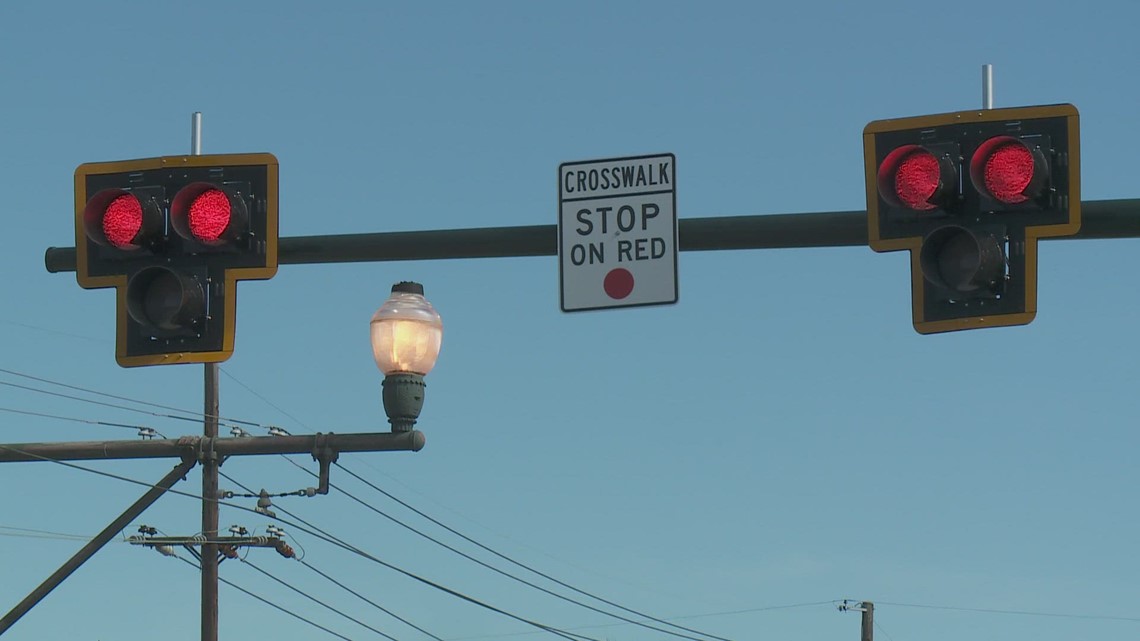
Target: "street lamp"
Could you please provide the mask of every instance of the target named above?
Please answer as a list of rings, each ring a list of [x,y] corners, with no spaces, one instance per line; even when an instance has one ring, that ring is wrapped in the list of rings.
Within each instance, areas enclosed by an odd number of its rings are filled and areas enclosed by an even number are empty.
[[[422,408],[425,384],[423,378],[434,366],[440,350],[443,329],[440,316],[424,297],[423,285],[412,282],[401,282],[393,285],[390,296],[371,319],[371,340],[374,358],[379,368],[385,375],[383,383],[383,404],[393,432],[411,431]]]

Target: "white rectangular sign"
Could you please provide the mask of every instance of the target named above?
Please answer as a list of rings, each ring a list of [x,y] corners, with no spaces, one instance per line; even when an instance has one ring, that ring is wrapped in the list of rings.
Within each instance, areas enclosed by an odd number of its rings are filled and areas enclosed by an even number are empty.
[[[678,299],[677,261],[677,227],[674,154],[656,155],[565,163],[559,166],[559,259],[561,307],[565,312],[621,307],[676,303]]]

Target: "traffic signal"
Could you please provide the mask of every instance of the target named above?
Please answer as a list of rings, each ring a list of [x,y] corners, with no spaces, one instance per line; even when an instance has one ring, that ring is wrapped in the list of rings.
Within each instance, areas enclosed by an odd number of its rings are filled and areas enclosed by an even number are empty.
[[[876,252],[911,250],[913,325],[923,334],[989,327],[1028,324],[1036,315],[1037,239],[1044,237],[1074,235],[1080,228],[1079,114],[1073,105],[1061,105],[970,111],[871,122],[864,130],[864,142],[869,244]]]
[[[163,364],[220,362],[232,355],[236,312],[236,281],[271,278],[277,271],[278,214],[278,162],[272,154],[247,154],[178,156],[126,161],[82,164],[75,173],[77,280],[84,289],[113,287],[117,289],[116,360],[123,367]]]

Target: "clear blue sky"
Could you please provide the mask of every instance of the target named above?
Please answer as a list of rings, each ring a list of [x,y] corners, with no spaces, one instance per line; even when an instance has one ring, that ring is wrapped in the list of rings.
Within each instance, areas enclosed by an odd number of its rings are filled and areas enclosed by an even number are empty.
[[[419,509],[502,552],[623,605],[677,621],[730,639],[857,639],[860,617],[836,612],[831,600],[873,599],[885,641],[1134,639],[1140,636],[1136,413],[1139,240],[1049,242],[1040,249],[1039,318],[1025,327],[921,337],[911,327],[907,257],[863,248],[681,253],[678,305],[571,315],[560,312],[555,257],[282,267],[275,279],[240,286],[236,355],[222,366],[222,415],[303,432],[385,429],[367,323],[394,281],[418,280],[445,319],[444,343],[419,426],[429,437],[423,452],[344,456],[343,464]],[[52,380],[179,408],[201,408],[201,366],[121,369],[114,362],[114,297],[110,290],[82,291],[71,274],[46,274],[44,248],[74,245],[72,174],[80,163],[187,153],[191,112],[203,111],[205,153],[272,151],[281,161],[281,234],[287,236],[546,224],[557,221],[556,169],[561,162],[653,153],[676,153],[681,218],[863,209],[862,130],[870,120],[973,108],[980,104],[980,65],[995,64],[997,106],[1073,103],[1080,109],[1085,199],[1136,198],[1138,8],[1127,2],[792,3],[566,2],[562,3],[12,2],[0,4],[0,182],[6,249],[1,255],[0,367]],[[113,542],[11,630],[10,639],[198,639],[199,581],[189,565]],[[0,611],[11,607],[79,547],[80,542],[15,536],[13,527],[91,536],[142,493],[139,487],[46,463],[0,464]],[[520,615],[608,641],[658,640],[662,634],[615,622],[501,578],[336,495],[280,500],[280,505],[385,560]],[[305,560],[444,639],[504,639],[532,631],[296,532]],[[221,638],[334,639],[222,585]],[[248,561],[401,639],[427,639],[272,551],[251,551]],[[147,424],[168,435],[197,433],[199,426],[0,386],[0,407],[104,421]],[[0,443],[133,438],[129,430],[0,413]],[[231,560],[221,576],[354,639],[378,638]],[[222,470],[246,485],[281,493],[311,484],[310,476],[278,458],[227,461]],[[168,495],[139,520],[172,535],[197,532],[201,514],[195,500]],[[334,469],[333,482],[391,515],[480,554],[344,474]],[[171,461],[93,463],[91,467],[151,482],[168,471]],[[1084,615],[1092,618],[989,614],[888,603]],[[220,520],[264,531],[267,520],[225,507]],[[179,488],[200,491],[197,471]]]

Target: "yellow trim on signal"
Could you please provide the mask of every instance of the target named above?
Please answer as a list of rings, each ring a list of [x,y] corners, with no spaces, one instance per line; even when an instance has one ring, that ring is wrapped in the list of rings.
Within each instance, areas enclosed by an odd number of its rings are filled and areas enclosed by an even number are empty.
[[[977,328],[1022,325],[1032,322],[1037,312],[1037,240],[1041,238],[1073,235],[1079,232],[1081,223],[1080,188],[1079,113],[1075,106],[1068,104],[967,111],[875,121],[868,124],[863,131],[869,246],[877,252],[909,250],[911,254],[912,304],[912,321],[917,332],[927,334]],[[1064,224],[1029,226],[1025,229],[1026,279],[1025,312],[930,322],[924,321],[924,285],[920,262],[922,237],[883,239],[879,237],[879,205],[875,134],[902,130],[930,128],[956,124],[1067,117],[1068,147],[1069,220]]]
[[[116,360],[120,366],[129,367],[181,363],[205,363],[225,361],[233,354],[236,323],[236,283],[241,280],[270,279],[276,274],[278,266],[279,206],[279,165],[276,157],[269,153],[239,154],[190,155],[82,164],[75,171],[75,198],[76,278],[81,287],[89,289],[115,287],[116,291]],[[126,338],[128,318],[126,310],[126,275],[90,276],[87,272],[87,240],[83,222],[83,212],[92,194],[87,194],[86,185],[88,176],[182,167],[241,166],[266,166],[266,267],[235,268],[226,270],[223,328],[223,347],[219,351],[135,356],[127,356]]]

